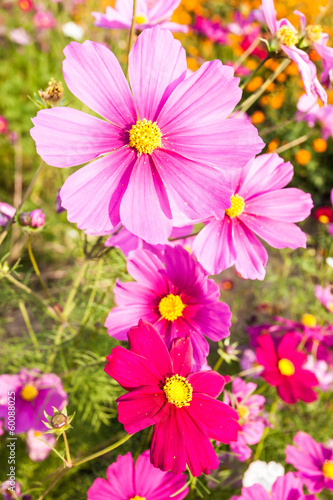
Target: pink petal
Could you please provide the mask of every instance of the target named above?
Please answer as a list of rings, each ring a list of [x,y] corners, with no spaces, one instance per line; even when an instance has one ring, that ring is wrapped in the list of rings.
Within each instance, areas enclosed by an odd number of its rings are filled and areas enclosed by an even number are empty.
[[[152,244],[166,243],[172,229],[172,216],[166,191],[150,155],[143,154],[138,157],[132,172],[130,180],[120,205],[120,218],[125,227],[131,232]]]
[[[78,227],[85,230],[94,230],[95,233],[103,233],[111,230],[119,221],[119,204],[128,183],[130,174],[135,162],[135,154],[132,150],[127,148],[118,151],[99,159],[77,171],[68,178],[62,188],[60,194],[63,208],[67,210],[68,221],[77,223]]]
[[[232,220],[228,217],[226,217],[221,220],[211,219],[207,225],[201,230],[194,240],[193,251],[201,264],[209,274],[218,274],[222,271],[234,265],[236,258],[236,251],[234,247],[232,232]]]
[[[305,248],[306,246],[306,234],[302,232],[300,228],[293,223],[272,219],[268,217],[261,216],[244,213],[241,217],[241,219],[248,228],[264,240],[270,245],[275,248],[290,248],[295,249],[300,247]]]
[[[82,44],[72,42],[63,50],[66,57],[63,63],[63,71],[66,83],[70,91],[87,106],[100,115],[117,125],[124,128],[136,121],[136,112],[130,90],[120,65],[116,57],[108,48],[101,44],[89,41],[86,41]]]
[[[258,345],[256,350],[257,362],[263,366],[268,369],[277,367],[278,363],[278,359],[275,347],[272,339],[268,333],[259,337],[257,341]]]
[[[285,476],[278,477],[272,488],[272,497],[274,494],[274,500],[284,500],[288,499],[293,500],[303,499],[303,483],[301,479],[295,476],[292,472],[288,472]]]
[[[229,329],[231,325],[231,312],[228,306],[221,302],[217,302],[217,303],[205,305],[199,309],[193,319],[193,323],[197,323],[205,336],[216,342],[231,335]]]
[[[239,219],[233,222],[234,233],[234,246],[237,252],[236,263],[236,269],[244,279],[254,279],[263,280],[265,276],[265,268],[268,256],[264,247],[247,227]]]
[[[286,333],[282,338],[282,339],[278,346],[277,350],[278,358],[280,359],[285,358],[292,359],[291,357],[296,349],[298,344],[298,340],[293,333]],[[306,360],[306,357],[304,354],[304,364]]]
[[[127,262],[127,269],[129,274],[137,281],[157,292],[162,295],[168,293],[167,281],[164,274],[160,271],[164,269],[164,265],[159,257],[148,250],[139,249],[130,253]]]
[[[96,478],[91,487],[87,490],[87,500],[123,500],[124,497],[122,493],[116,493],[114,488],[107,480],[100,478]]]
[[[173,373],[182,376],[187,376],[192,370],[192,361],[193,353],[190,335],[185,336],[187,337],[178,338],[174,339],[171,344],[170,351],[170,356],[172,361],[173,367]]]
[[[152,6],[149,10],[149,17],[150,21],[156,23],[171,18],[173,13],[180,4],[182,0],[159,0],[154,2]]]
[[[130,434],[138,432],[160,421],[163,414],[166,410],[167,405],[165,395],[163,391],[157,387],[147,387],[143,386],[128,393],[122,396],[117,399],[118,405],[118,421],[123,424],[126,431]]]
[[[35,140],[38,153],[47,164],[57,167],[65,167],[79,165],[91,160],[104,153],[109,153],[114,150],[121,147],[125,144],[121,129],[107,122],[77,110],[65,107],[40,110],[32,121],[35,126],[30,131],[32,138]]]
[[[132,454],[129,452],[123,456],[119,455],[117,458],[116,462],[112,463],[107,469],[106,473],[107,479],[114,493],[118,494],[122,498],[126,497],[130,498],[135,495],[134,472],[135,469]]]
[[[269,494],[267,492],[262,486],[258,484],[255,484],[250,487],[243,487],[242,489],[242,493],[240,497],[237,497],[238,500],[270,500]]]
[[[132,327],[128,333],[129,345],[130,350],[146,359],[150,368],[154,367],[154,372],[160,374],[160,380],[162,380],[172,372],[172,359],[162,338],[158,331],[150,324],[141,320],[140,320],[138,326]]]
[[[179,41],[174,39],[171,33],[157,26],[151,29],[145,29],[138,38],[129,56],[129,75],[135,103],[140,118],[155,121],[161,108],[177,85],[185,78],[187,69],[186,58],[186,54]]]
[[[109,335],[119,340],[128,340],[127,334],[130,328],[136,325],[141,318],[152,323],[155,321],[156,315],[151,312],[151,308],[148,304],[146,307],[140,305],[120,307],[113,308],[109,313],[107,317],[104,325],[107,329]]]
[[[217,398],[223,390],[225,385],[227,382],[227,378],[214,371],[210,370],[211,371],[197,372],[191,374],[187,377],[193,388],[193,394],[201,393],[209,396],[213,398]]]
[[[264,14],[265,20],[272,34],[274,34],[277,30],[276,16],[276,12],[274,6],[274,0],[262,0],[262,9]]]

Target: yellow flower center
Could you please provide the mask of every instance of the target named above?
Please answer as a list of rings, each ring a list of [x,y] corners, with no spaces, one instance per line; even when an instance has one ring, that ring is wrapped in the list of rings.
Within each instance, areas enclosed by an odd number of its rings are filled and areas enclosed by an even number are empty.
[[[285,25],[278,30],[276,34],[279,39],[281,43],[289,47],[294,46],[298,41],[298,32]]]
[[[249,410],[246,406],[240,406],[238,409],[238,413],[240,418],[245,419],[249,416],[250,411]]]
[[[333,460],[325,460],[322,470],[324,476],[329,478],[329,479],[333,480]]]
[[[321,37],[322,31],[323,33],[322,26],[320,25],[308,25],[306,28],[306,33],[308,38],[313,42],[317,42]]]
[[[43,433],[39,431],[34,431],[34,436],[37,437],[41,436]]]
[[[283,358],[278,361],[278,367],[280,371],[281,374],[287,376],[292,376],[295,372],[295,368],[293,363],[289,360],[285,358]]]
[[[191,385],[186,378],[178,375],[174,375],[165,379],[166,381],[163,390],[169,403],[173,403],[176,407],[180,408],[184,406],[190,406],[189,402],[192,400],[193,389]]]
[[[136,20],[135,18],[136,24],[147,24],[148,20],[147,16],[145,14],[141,13],[140,13],[136,15]],[[140,499],[139,498],[138,496],[136,500]]]
[[[231,218],[237,217],[243,213],[245,207],[245,203],[243,198],[237,194],[235,194],[231,196],[231,206],[229,209],[225,210],[225,214]]]
[[[156,123],[149,120],[144,119],[142,120],[138,120],[136,124],[132,126],[132,127],[129,133],[129,143],[131,147],[137,150],[139,154],[151,154],[155,148],[161,147],[161,139],[162,135],[160,130]]]
[[[38,391],[34,386],[27,384],[21,389],[20,396],[26,401],[31,401],[35,400],[38,394]]]
[[[329,222],[329,218],[328,216],[323,214],[322,216],[321,214],[318,218],[318,220],[320,223],[327,224]]]
[[[183,303],[179,295],[169,294],[161,299],[158,307],[160,313],[163,318],[169,321],[173,321],[182,316],[183,311],[186,306]]]
[[[311,327],[315,327],[317,324],[316,317],[310,314],[306,313],[307,314],[303,314],[301,321],[301,323],[305,326]]]

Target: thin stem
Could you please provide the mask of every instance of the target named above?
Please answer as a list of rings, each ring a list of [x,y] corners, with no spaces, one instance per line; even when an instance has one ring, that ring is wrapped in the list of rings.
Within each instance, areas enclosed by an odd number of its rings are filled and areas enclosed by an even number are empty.
[[[35,348],[36,352],[37,355],[40,356],[39,345],[38,341],[31,324],[29,316],[27,310],[23,301],[19,301],[19,307],[25,323],[32,342]]]
[[[66,319],[67,318],[70,311],[71,306],[76,294],[78,289],[80,285],[81,280],[85,272],[86,268],[88,264],[88,261],[85,261],[80,268],[80,270],[74,282],[71,290],[66,302],[64,309],[63,315]]]
[[[133,11],[132,20],[129,37],[128,49],[127,53],[128,59],[132,47],[135,29],[136,18],[136,14],[137,0],[133,0]],[[129,71],[129,66],[127,62],[127,70],[126,77],[127,75],[127,80],[129,80],[129,74],[128,69]]]
[[[76,461],[73,462],[73,466],[78,466],[83,464],[107,453],[115,449],[120,446],[127,441],[134,435],[132,434],[126,434],[126,435],[115,443],[108,447],[83,459]]]
[[[66,465],[70,468],[71,468],[73,464],[72,463],[69,447],[67,438],[66,433],[67,432],[63,432],[63,437],[65,445],[66,455],[67,463]]]
[[[248,48],[236,61],[233,65],[233,69],[236,71],[242,64],[247,58],[255,49],[259,44],[261,40],[260,41],[260,37],[257,37]]]
[[[246,86],[252,79],[254,76],[263,66],[271,57],[270,55],[267,55],[265,59],[260,62],[260,63],[255,69],[244,82],[240,86],[241,89],[243,90]]]
[[[21,202],[17,208],[15,213],[11,219],[9,220],[2,233],[0,236],[0,247],[7,235],[14,221],[17,214],[30,194],[31,191],[40,172],[44,162],[42,161],[39,166],[33,178],[24,194]]]
[[[259,373],[263,370],[262,366],[255,366],[251,368],[250,369],[239,372],[239,373],[232,376],[231,375],[231,380],[238,377],[244,377],[250,375],[257,374],[255,373]]]
[[[48,290],[42,277],[36,261],[32,250],[31,241],[31,235],[29,234],[28,238],[27,247],[30,260],[33,266],[35,272],[44,291],[48,299],[53,303],[53,299],[50,294]]]
[[[304,135],[299,138],[292,141],[274,150],[274,153],[281,153],[286,151],[294,147],[307,141],[313,134],[309,132],[309,133]]]

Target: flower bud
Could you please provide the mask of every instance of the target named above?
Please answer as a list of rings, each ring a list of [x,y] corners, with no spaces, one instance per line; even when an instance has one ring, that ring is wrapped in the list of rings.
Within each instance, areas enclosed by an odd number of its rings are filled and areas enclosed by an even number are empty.
[[[31,220],[30,225],[30,227],[34,228],[34,229],[42,227],[45,223],[45,215],[42,211],[41,209],[36,209],[31,212],[30,213]]]
[[[26,212],[21,212],[18,217],[18,221],[19,225],[23,227],[27,227],[30,226],[31,222],[31,218],[30,214]]]
[[[62,413],[57,413],[52,417],[51,422],[51,426],[55,429],[60,429],[67,424],[67,416]]]

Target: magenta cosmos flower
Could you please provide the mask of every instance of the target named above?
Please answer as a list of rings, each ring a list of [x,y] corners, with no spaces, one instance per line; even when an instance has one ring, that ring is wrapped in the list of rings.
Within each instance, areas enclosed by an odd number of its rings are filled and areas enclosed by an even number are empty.
[[[265,274],[265,267],[268,256],[266,250],[256,237],[254,233],[275,248],[297,248],[306,246],[306,236],[294,223],[304,220],[309,214],[313,205],[311,196],[296,188],[284,188],[291,180],[293,176],[293,167],[289,162],[285,162],[276,154],[266,154],[252,160],[240,171],[233,176],[232,185],[231,207],[225,211],[223,218],[212,218],[196,238],[193,246],[194,252],[199,261],[210,274],[216,274],[235,264],[237,270],[243,278],[264,280]]]
[[[37,369],[29,370],[24,368],[16,375],[9,375],[5,374],[0,376],[0,417],[5,418],[5,426],[8,430],[8,406],[9,402],[15,400],[15,434],[26,432],[30,429],[38,431],[46,431],[46,428],[42,421],[45,411],[49,414],[53,414],[52,407],[56,407],[60,412],[67,400],[67,395],[63,389],[61,379],[53,373],[43,374]],[[11,400],[7,397],[10,392]]]
[[[318,381],[315,375],[311,372],[302,368],[308,359],[305,354],[296,350],[298,342],[294,335],[290,333],[286,333],[276,347],[270,335],[263,335],[257,340],[258,346],[256,349],[257,359],[258,363],[264,366],[264,370],[260,375],[271,385],[277,387],[278,394],[286,403],[293,404],[300,400],[307,402],[311,402],[317,399],[317,393],[311,388],[318,385]]]
[[[154,424],[151,446],[151,461],[154,466],[166,471],[170,470],[176,474],[185,470],[187,464],[193,476],[198,476],[203,472],[207,474],[213,469],[218,469],[219,461],[210,441],[212,439],[228,444],[237,439],[237,434],[240,429],[237,411],[217,399],[229,378],[212,371],[192,372],[192,348],[189,336],[172,340],[169,352],[157,330],[151,324],[140,321],[139,326],[131,328],[128,334],[130,351],[118,346],[113,349],[104,370],[129,392],[117,399],[118,405],[119,420],[130,435]]]
[[[117,281],[115,289],[115,301],[118,307],[111,310],[105,322],[109,335],[121,340],[127,340],[127,333],[130,327],[136,324],[140,318],[154,325],[162,336],[168,348],[175,337],[184,337],[190,332],[194,358],[194,363],[200,367],[204,364],[209,351],[209,346],[203,335],[215,341],[229,336],[229,328],[231,324],[231,314],[228,306],[219,301],[219,287],[213,280],[209,279],[203,269],[187,251],[180,246],[172,247],[166,246],[164,254],[157,255],[148,250],[138,250],[130,253],[127,262],[128,273],[137,281],[124,283]]]
[[[320,443],[316,442],[310,435],[304,432],[298,432],[293,440],[296,446],[287,445],[286,452],[286,462],[291,464],[299,471],[298,475],[303,481],[306,486],[311,493],[317,493],[321,491],[325,488],[333,491],[333,450],[325,447]]]
[[[239,415],[242,428],[238,435],[237,442],[230,443],[231,451],[235,453],[238,459],[243,462],[252,456],[252,449],[247,445],[253,445],[259,443],[265,428],[269,423],[265,417],[261,415],[264,409],[265,397],[257,394],[251,394],[256,390],[257,385],[251,382],[247,383],[238,377],[233,380],[231,393],[225,393],[224,402],[235,408]]]
[[[156,468],[151,464],[150,457],[150,452],[148,449],[138,457],[135,464],[131,452],[123,456],[118,456],[117,461],[109,466],[106,473],[107,480],[98,477],[88,491],[87,500],[165,500],[171,497],[176,500],[181,500],[185,498],[189,492],[189,488],[185,487],[186,481],[186,474],[175,474],[171,472],[164,472]],[[182,489],[182,491],[176,495],[173,494]]]
[[[310,59],[307,53],[296,46],[299,41],[299,33],[291,23],[286,19],[276,20],[276,13],[273,0],[262,0],[262,6],[265,19],[269,29],[281,44],[281,49],[297,66],[302,78],[305,90],[308,95],[317,95],[325,105],[327,102],[327,95],[324,89],[321,85],[317,77],[317,70],[315,65]]]
[[[288,472],[285,476],[279,477],[274,484],[270,495],[263,486],[256,484],[250,487],[243,487],[242,490],[241,496],[235,496],[230,500],[315,500],[314,495],[304,495],[303,490],[303,482],[295,476],[292,472]]]
[[[12,206],[7,203],[3,202],[0,202],[0,227],[4,227],[15,214],[16,213],[16,209]]]
[[[141,30],[149,28],[158,24],[161,28],[168,29],[175,32],[187,32],[189,27],[171,22],[171,18],[174,11],[180,4],[182,0],[158,0],[152,3],[148,0],[137,0],[136,11],[136,22],[135,26],[136,30]],[[114,8],[107,6],[105,15],[98,12],[91,12],[95,20],[95,26],[112,29],[131,29],[133,13],[133,0],[117,0]]]
[[[175,40],[169,31],[157,27],[143,31],[129,55],[129,69],[130,89],[116,57],[105,46],[88,41],[81,44],[72,41],[65,49],[64,76],[68,88],[91,109],[107,119],[103,120],[67,107],[54,108],[38,111],[31,134],[36,143],[38,153],[48,164],[58,167],[79,165],[95,158],[100,158],[69,176],[61,190],[62,205],[67,211],[69,221],[77,223],[78,227],[91,232],[105,234],[121,222],[128,230],[152,244],[165,243],[172,230],[174,213],[176,209],[193,220],[202,220],[213,215],[217,216],[230,205],[230,188],[224,174],[231,169],[243,167],[247,161],[264,146],[254,127],[246,122],[228,117],[241,96],[238,78],[233,78],[233,70],[217,60],[203,64],[199,70],[186,79],[186,54],[179,41]]]

